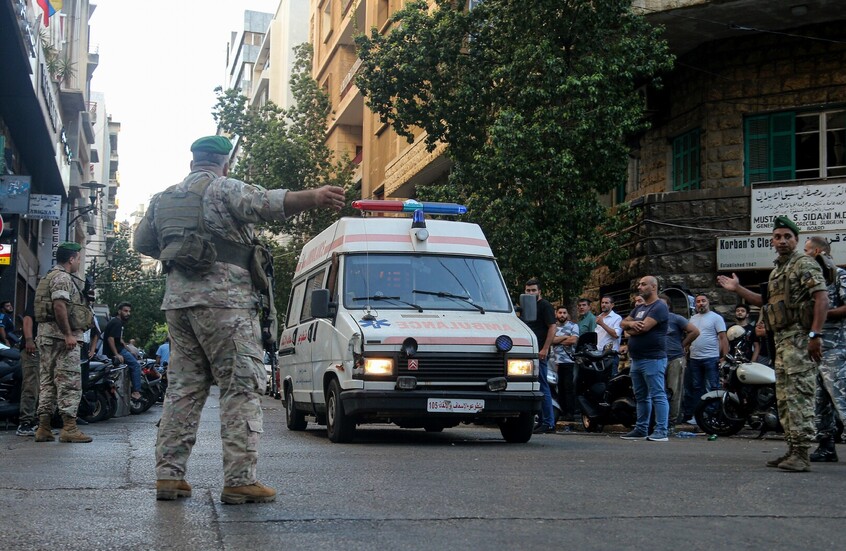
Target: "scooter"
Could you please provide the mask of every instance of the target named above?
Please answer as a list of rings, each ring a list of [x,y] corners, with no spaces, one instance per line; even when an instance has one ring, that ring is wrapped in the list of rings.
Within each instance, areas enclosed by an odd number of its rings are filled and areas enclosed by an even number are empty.
[[[130,400],[130,413],[135,414],[140,414],[146,412],[154,404],[161,399],[163,401],[164,396],[161,384],[161,376],[156,369],[154,360],[141,360],[141,387],[140,391],[141,397],[136,400]]]
[[[20,400],[23,376],[20,360],[20,352],[16,349],[4,347],[0,351],[0,420],[17,422],[20,408]]]
[[[636,401],[628,369],[622,369],[618,375],[611,377],[612,363],[611,358],[619,354],[612,350],[601,351],[596,348],[597,336],[594,331],[579,336],[574,357],[577,373],[576,394],[582,413],[582,422],[587,432],[601,432],[606,424],[621,424],[627,427],[635,426],[637,420]]]
[[[721,369],[722,389],[710,391],[702,396],[694,414],[698,426],[706,433],[721,436],[730,436],[736,434],[747,425],[754,430],[759,430],[758,438],[762,438],[767,431],[783,432],[778,416],[775,387],[775,373],[773,369],[760,363],[746,362],[737,356],[727,355]]]
[[[78,416],[87,422],[92,423],[106,420],[114,416],[117,406],[117,393],[113,375],[114,372],[125,367],[111,367],[110,362],[106,362],[99,359],[86,360],[81,363],[82,392],[78,412]]]

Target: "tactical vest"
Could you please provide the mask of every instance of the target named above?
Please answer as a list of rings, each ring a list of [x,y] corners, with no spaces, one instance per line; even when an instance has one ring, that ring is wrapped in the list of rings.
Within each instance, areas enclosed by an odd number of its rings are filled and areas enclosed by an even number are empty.
[[[786,264],[775,269],[778,273],[771,276],[768,282],[768,293],[767,302],[762,309],[762,315],[766,328],[771,331],[781,331],[799,323],[804,329],[810,329],[813,321],[814,299],[809,296],[798,303],[794,303],[790,292],[790,275],[796,263],[803,255],[794,255]]]
[[[159,194],[151,208],[155,213],[155,225],[161,253],[158,257],[167,270],[175,267],[185,272],[201,275],[207,273],[216,261],[234,264],[248,270],[254,247],[224,239],[208,231],[204,223],[203,201],[207,188],[215,179],[211,173],[206,177],[195,181],[184,190],[176,186],[172,186]]]
[[[52,322],[56,321],[50,289],[51,282],[62,270],[55,267],[38,283],[34,299],[34,311],[35,321],[39,323]],[[85,331],[93,325],[93,312],[83,297],[82,291],[77,287],[77,294],[71,293],[70,300],[67,305],[68,322],[72,331]]]

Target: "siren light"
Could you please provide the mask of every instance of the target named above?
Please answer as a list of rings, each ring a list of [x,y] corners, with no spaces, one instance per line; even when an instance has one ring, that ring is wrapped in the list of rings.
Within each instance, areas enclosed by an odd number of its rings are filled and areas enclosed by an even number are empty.
[[[426,214],[445,215],[459,215],[464,214],[468,211],[466,206],[454,203],[430,202],[422,202],[412,199],[403,201],[387,200],[357,200],[352,202],[352,207],[362,211],[377,212],[412,212],[421,211]]]

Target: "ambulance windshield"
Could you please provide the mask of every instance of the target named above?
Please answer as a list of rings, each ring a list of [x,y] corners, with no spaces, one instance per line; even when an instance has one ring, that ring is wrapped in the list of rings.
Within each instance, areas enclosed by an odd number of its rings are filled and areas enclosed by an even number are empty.
[[[457,310],[485,312],[511,312],[512,305],[499,271],[493,259],[444,255],[372,254],[352,254],[345,257],[343,274],[344,306],[348,309],[363,309],[374,304],[367,299],[374,297],[390,297],[379,301],[378,309],[410,309],[418,306],[424,310]]]

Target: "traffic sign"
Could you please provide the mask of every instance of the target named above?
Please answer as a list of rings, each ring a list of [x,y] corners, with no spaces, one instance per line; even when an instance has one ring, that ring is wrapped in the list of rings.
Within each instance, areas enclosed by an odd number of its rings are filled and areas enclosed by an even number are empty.
[[[11,264],[13,245],[9,244],[0,244],[0,266],[5,265],[7,266]]]
[[[4,227],[4,221],[2,217],[2,215],[0,215],[0,234],[2,234]]]

